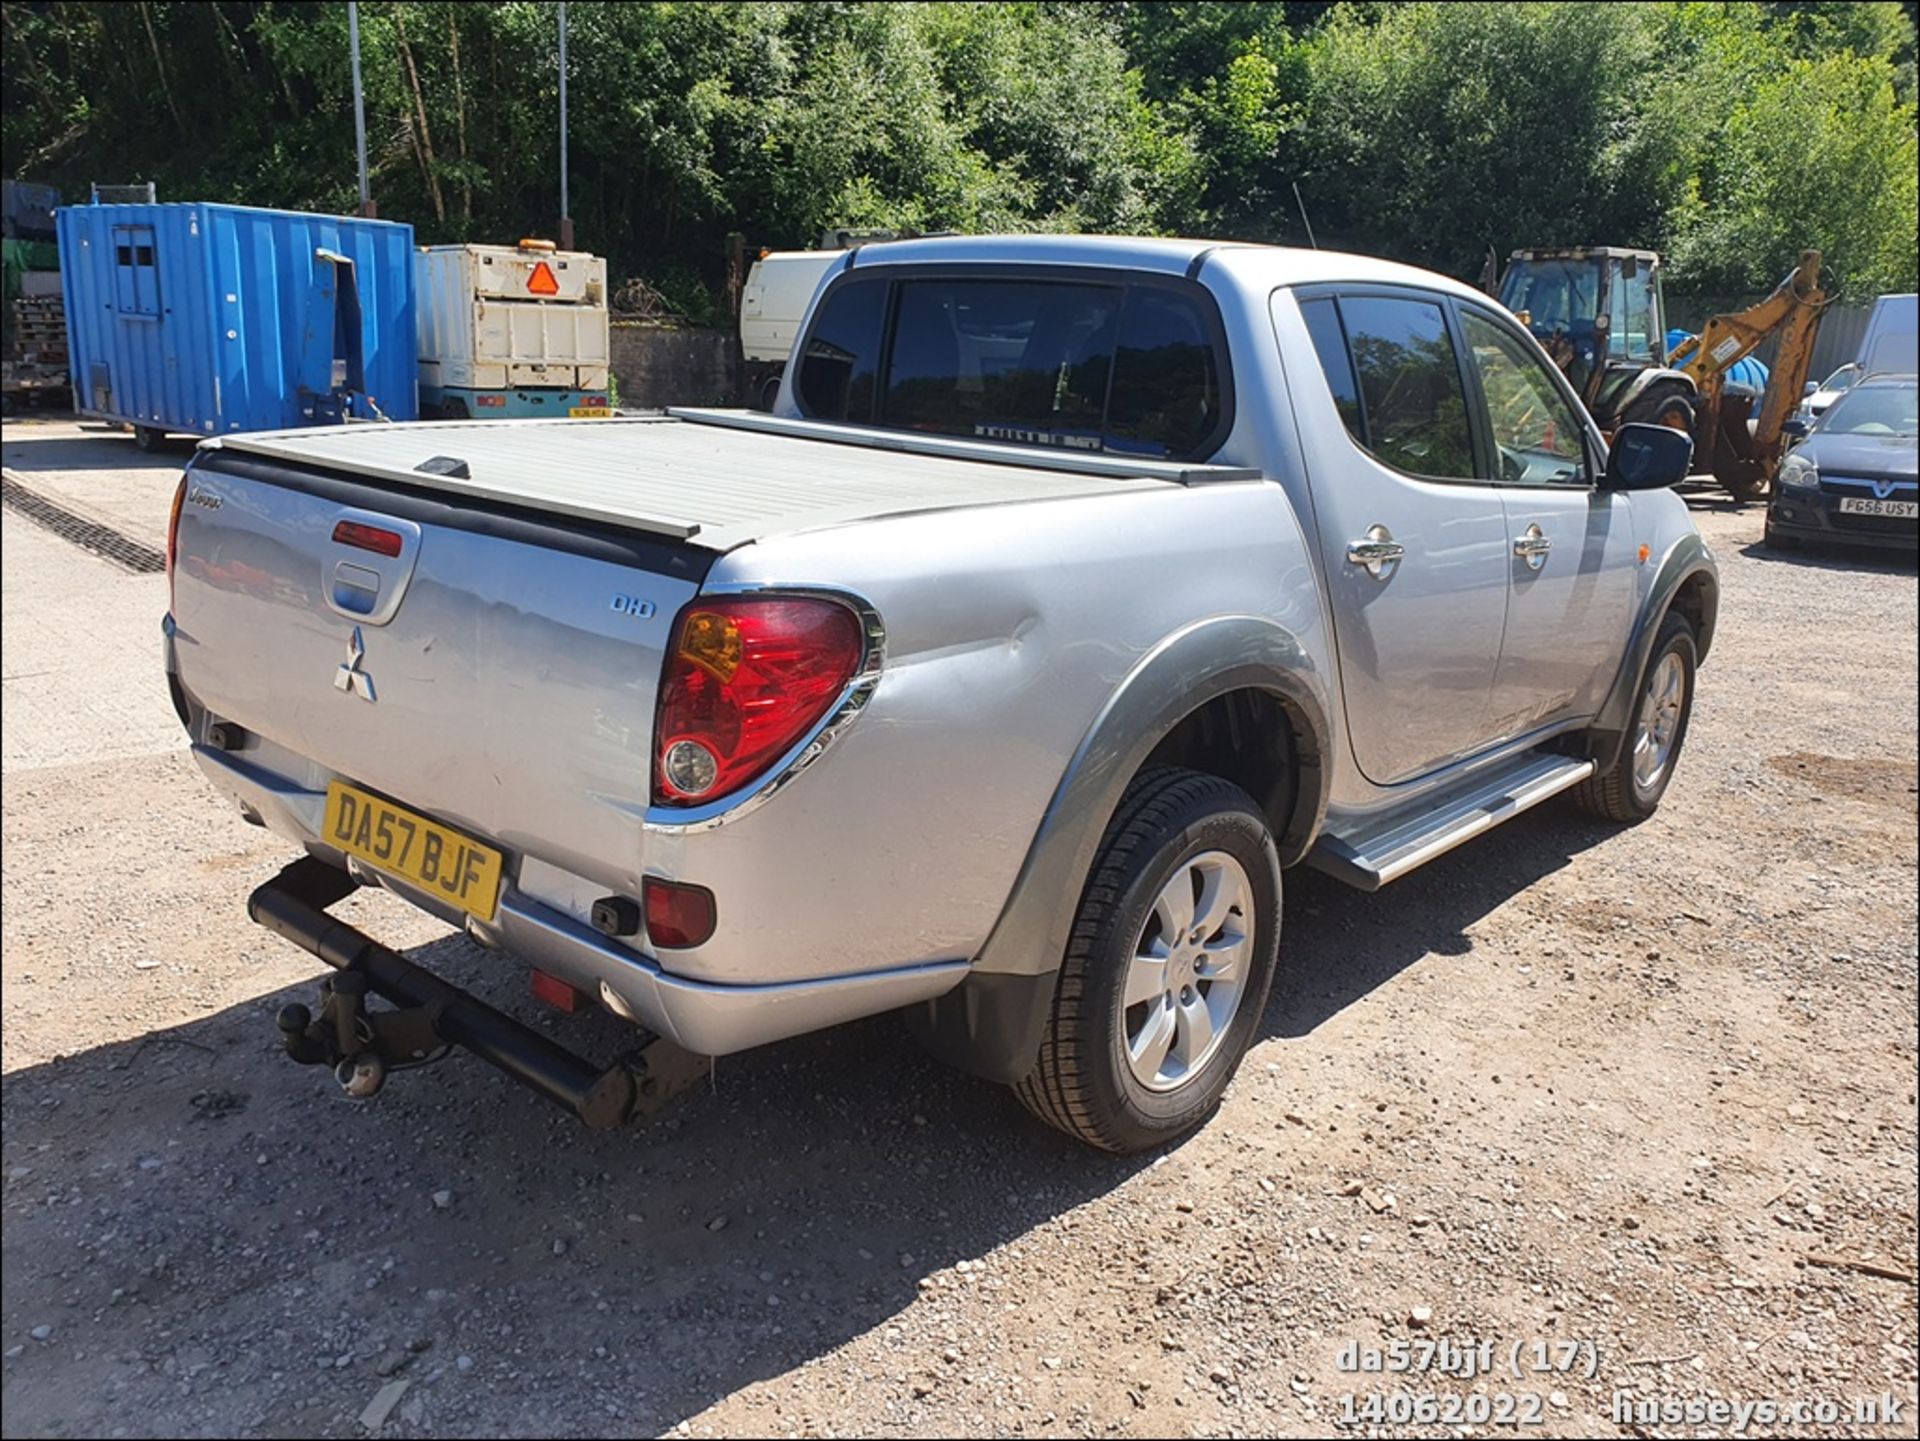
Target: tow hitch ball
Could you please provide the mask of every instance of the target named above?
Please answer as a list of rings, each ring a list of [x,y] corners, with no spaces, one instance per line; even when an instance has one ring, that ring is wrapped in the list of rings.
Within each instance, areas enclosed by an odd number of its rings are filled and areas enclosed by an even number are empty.
[[[329,1065],[344,1093],[355,1100],[369,1099],[381,1090],[389,1076],[389,1057],[411,1063],[425,1059],[447,1045],[436,1032],[439,1006],[422,1006],[377,1012],[366,1009],[367,978],[355,972],[343,971],[322,982],[323,1008],[317,1021],[305,1004],[291,1003],[281,1009],[276,1019],[287,1054],[297,1063]]]

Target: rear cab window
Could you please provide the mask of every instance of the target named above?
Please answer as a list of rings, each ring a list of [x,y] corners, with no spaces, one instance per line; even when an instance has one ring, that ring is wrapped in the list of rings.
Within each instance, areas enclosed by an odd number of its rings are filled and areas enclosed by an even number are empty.
[[[1040,447],[1124,454],[1153,459],[1201,460],[1217,448],[1230,423],[1225,345],[1214,304],[1197,285],[1155,276],[926,275],[901,266],[894,274],[843,279],[825,298],[803,344],[796,394],[804,416]]]

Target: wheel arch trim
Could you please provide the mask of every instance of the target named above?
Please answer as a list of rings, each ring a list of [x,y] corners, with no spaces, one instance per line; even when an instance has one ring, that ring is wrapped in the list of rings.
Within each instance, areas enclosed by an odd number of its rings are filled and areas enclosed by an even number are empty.
[[[1307,651],[1293,634],[1262,616],[1238,615],[1207,618],[1166,637],[1139,661],[1111,695],[1081,741],[1049,803],[1006,904],[974,963],[975,971],[1033,975],[1057,970],[1071,928],[1073,915],[1101,838],[1128,784],[1158,743],[1189,715],[1219,696],[1245,688],[1273,693],[1290,708],[1299,736],[1300,787],[1288,826],[1276,839],[1283,865],[1302,858],[1317,835],[1330,790],[1328,705],[1325,684]]]
[[[1685,586],[1698,579],[1701,611],[1696,636],[1697,662],[1704,663],[1711,647],[1717,622],[1719,587],[1717,564],[1702,537],[1691,532],[1675,542],[1665,554],[1641,608],[1635,630],[1608,696],[1588,732],[1588,753],[1601,773],[1609,770],[1616,761],[1630,731],[1635,702],[1661,625]]]

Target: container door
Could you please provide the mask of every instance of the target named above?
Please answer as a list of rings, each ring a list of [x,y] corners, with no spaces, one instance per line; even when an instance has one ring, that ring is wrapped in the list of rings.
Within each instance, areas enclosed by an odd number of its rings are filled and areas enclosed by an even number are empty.
[[[307,364],[302,367],[307,386],[315,394],[310,415],[317,420],[338,420],[353,412],[353,396],[365,394],[362,318],[355,263],[350,257],[323,248],[315,250],[315,282],[309,307]]]

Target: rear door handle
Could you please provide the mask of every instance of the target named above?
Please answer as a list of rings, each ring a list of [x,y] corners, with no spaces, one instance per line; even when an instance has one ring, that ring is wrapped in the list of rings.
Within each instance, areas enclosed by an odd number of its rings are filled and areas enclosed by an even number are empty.
[[[1405,546],[1393,540],[1386,527],[1376,524],[1368,528],[1364,538],[1350,541],[1346,549],[1346,557],[1349,563],[1363,567],[1375,579],[1383,578],[1405,555]]]
[[[1537,524],[1530,524],[1524,534],[1513,541],[1513,554],[1526,562],[1530,569],[1537,570],[1542,568],[1552,547],[1552,541],[1546,537]]]

